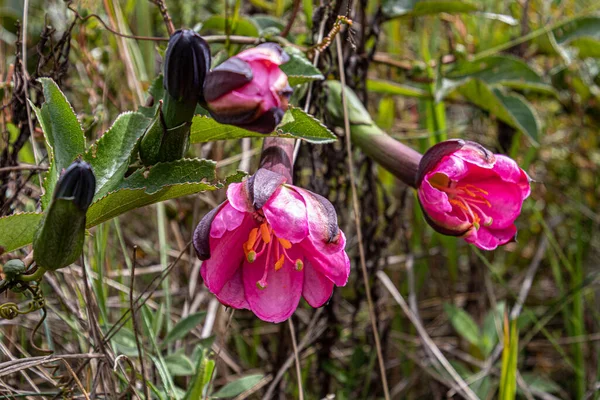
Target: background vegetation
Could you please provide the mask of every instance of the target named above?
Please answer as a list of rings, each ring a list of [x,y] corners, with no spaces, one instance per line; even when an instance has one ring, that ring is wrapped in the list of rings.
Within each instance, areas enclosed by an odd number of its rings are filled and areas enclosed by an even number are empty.
[[[48,314],[39,328],[40,311],[0,322],[0,398],[133,398],[149,392],[156,398],[200,398],[201,390],[210,398],[307,398],[368,399],[391,398],[424,399],[454,397],[485,398],[600,399],[599,197],[600,153],[597,130],[600,123],[600,2],[588,0],[455,1],[441,0],[334,1],[315,4],[309,0],[250,0],[246,1],[132,0],[0,0],[0,180],[0,216],[38,209],[41,193],[39,176],[48,166],[40,123],[27,111],[26,98],[39,107],[44,101],[38,77],[53,77],[73,106],[89,143],[102,136],[121,112],[143,106],[152,81],[160,71],[166,41],[133,39],[124,35],[168,38],[167,15],[176,27],[195,28],[205,35],[235,34],[235,38],[210,42],[216,64],[258,38],[282,38],[306,53],[319,69],[310,76],[304,69],[292,101],[325,123],[341,139],[332,144],[301,143],[296,169],[296,183],[328,197],[337,208],[354,268],[349,284],[336,292],[327,306],[316,311],[302,304],[289,324],[265,324],[249,312],[227,310],[204,288],[189,240],[200,217],[224,199],[224,189],[181,198],[138,209],[98,225],[89,232],[82,262],[46,275],[43,286]],[[341,105],[331,102],[321,79],[340,80],[340,53],[347,83],[371,112],[371,116],[388,134],[422,151],[438,141],[458,137],[474,140],[516,159],[535,181],[520,218],[518,242],[486,254],[458,239],[439,236],[424,222],[412,191],[356,150],[347,153],[341,124],[335,118]],[[214,159],[219,179],[256,167],[260,138],[193,144],[189,155]],[[354,166],[372,305],[368,304],[361,268],[348,169],[349,156]],[[341,52],[334,41],[320,53],[309,49],[340,26]],[[374,315],[387,379],[382,377],[370,318]],[[128,314],[139,295],[144,300],[134,325]],[[28,253],[26,248],[0,256],[2,262]],[[7,293],[0,302],[26,302],[25,297]],[[296,337],[300,383],[295,370],[292,331]],[[339,25],[338,15],[350,17],[353,26]],[[471,393],[459,388],[461,381],[470,385]]]

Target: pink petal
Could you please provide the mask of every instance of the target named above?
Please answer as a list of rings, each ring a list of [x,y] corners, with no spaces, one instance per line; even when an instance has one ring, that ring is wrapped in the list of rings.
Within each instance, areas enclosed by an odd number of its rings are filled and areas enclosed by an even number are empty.
[[[467,176],[470,172],[473,166],[466,162],[462,159],[453,155],[449,155],[444,157],[435,168],[433,168],[430,172],[425,175],[425,181],[437,173],[445,174],[450,180],[457,181]]]
[[[345,238],[338,226],[336,210],[328,200],[321,196],[299,187],[293,186],[293,188],[303,199],[306,205],[308,220],[309,235],[312,243],[318,252],[329,254],[334,254],[342,251],[345,247]]]
[[[472,165],[475,165],[481,168],[488,169],[494,168],[493,167],[496,159],[495,155],[485,148],[478,143],[472,142],[467,141],[463,147],[459,150],[454,153],[453,156],[459,158],[464,161]]]
[[[252,263],[246,261],[242,268],[244,288],[249,308],[261,319],[268,322],[278,323],[286,320],[293,314],[297,307],[301,296],[304,279],[304,270],[297,271],[294,264],[286,259],[282,268],[275,272],[274,268],[275,260],[273,254],[267,268],[267,286],[263,289],[257,288],[257,282],[262,279],[267,257],[265,252]],[[301,258],[301,253],[293,246],[288,253],[293,260]]]
[[[223,207],[217,214],[213,220],[210,231],[210,236],[214,238],[221,238],[227,231],[231,231],[237,229],[242,223],[244,219],[246,213],[236,210],[228,201]]]
[[[275,192],[265,204],[262,209],[267,220],[273,229],[277,237],[286,239],[293,243],[297,243],[303,240],[308,234],[308,229],[307,210],[304,202],[299,194],[282,184]]]
[[[483,226],[478,230],[473,229],[464,239],[469,243],[473,244],[479,248],[485,250],[495,250],[498,246],[503,245],[513,240],[517,232],[516,226],[512,225],[504,229],[495,230],[484,227]]]
[[[523,202],[522,192],[520,188],[517,184],[504,182],[497,178],[493,180],[490,179],[484,182],[478,182],[477,187],[488,192],[484,197],[491,203],[491,208],[483,204],[478,204],[484,213],[493,219],[492,223],[489,227],[492,229],[505,229],[512,225],[520,213]]]
[[[258,46],[253,48],[243,51],[237,54],[236,57],[240,58],[245,61],[248,62],[260,61],[266,63],[272,63],[276,65],[281,65],[284,61],[281,53],[281,49],[278,51],[268,46]]]
[[[201,273],[207,287],[214,294],[219,293],[226,283],[231,279],[238,268],[240,268],[245,258],[243,248],[243,244],[247,241],[251,229],[255,227],[255,222],[250,214],[246,214],[242,224],[236,229],[225,233],[219,238],[210,237],[210,258],[202,263]]]
[[[241,212],[253,213],[255,211],[252,205],[251,197],[250,197],[248,189],[247,181],[244,181],[240,183],[234,183],[230,184],[227,190],[227,198],[234,209],[235,209]]]
[[[221,303],[227,306],[237,309],[248,309],[249,307],[245,297],[242,275],[242,268],[238,268],[230,280],[228,280],[221,290],[216,296]]]
[[[227,116],[245,115],[249,113],[252,114],[252,111],[256,110],[260,107],[263,100],[262,96],[259,94],[248,93],[241,91],[241,89],[231,91],[215,100],[209,103],[210,110],[215,113]],[[252,86],[251,82],[243,87]]]
[[[315,246],[310,237],[300,243],[303,249],[306,262],[311,264],[315,270],[317,272],[323,275],[338,286],[345,286],[348,280],[350,272],[350,261],[346,253],[343,249],[337,253],[327,254],[320,252]],[[344,243],[345,243],[345,236],[341,230],[340,234]]]
[[[503,155],[496,155],[496,162],[493,169],[496,174],[501,177],[501,179],[507,182],[511,182],[517,184],[521,190],[521,194],[523,199],[527,198],[530,194],[530,180],[526,173],[521,169],[515,161],[508,157]]]
[[[329,279],[315,269],[310,261],[306,261],[304,267],[305,274],[302,295],[309,305],[315,308],[321,307],[323,305],[331,298],[333,290],[334,283]]]

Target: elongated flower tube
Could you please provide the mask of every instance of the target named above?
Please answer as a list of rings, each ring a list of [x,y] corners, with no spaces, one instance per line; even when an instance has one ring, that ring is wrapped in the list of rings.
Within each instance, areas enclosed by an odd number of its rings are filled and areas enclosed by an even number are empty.
[[[312,307],[321,307],[331,297],[334,285],[343,287],[347,282],[350,271],[350,262],[345,250],[345,236],[338,226],[336,213],[331,203],[321,196],[293,185],[290,174],[291,146],[286,151],[276,143],[290,139],[268,138],[264,147],[261,168],[247,180],[229,185],[226,201],[203,218],[194,232],[194,244],[198,257],[204,261],[201,268],[201,274],[207,287],[223,304],[239,309],[249,309],[262,320],[277,323],[288,319],[296,309],[302,296]]]
[[[523,202],[530,194],[530,179],[515,161],[503,155],[495,155],[477,143],[460,140],[448,140],[433,146],[423,155],[389,136],[375,124],[356,95],[347,86],[344,91],[347,98],[352,142],[371,158],[406,184],[417,189],[420,203],[428,223],[439,233],[460,237],[482,249],[492,250],[513,240],[516,234],[515,220],[520,213]],[[328,81],[324,84],[328,90],[328,110],[334,119],[342,122],[341,101],[342,85],[335,81]]]
[[[243,51],[219,65],[207,74],[204,86],[204,95],[207,108],[214,119],[221,123],[233,125],[261,133],[271,133],[281,121],[284,114],[288,107],[288,100],[292,92],[287,75],[278,67],[289,60],[289,56],[283,51],[279,45],[272,43],[265,43],[256,47]]]
[[[420,162],[417,177],[418,197],[427,220],[435,230],[446,235],[461,236],[468,242],[484,250],[490,250],[514,240],[517,230],[514,222],[520,213],[523,202],[530,194],[530,180],[526,173],[510,158],[499,154],[493,154],[477,143],[461,140],[449,140],[431,147],[424,155]]]
[[[93,199],[96,185],[96,180],[90,165],[77,159],[68,167],[59,179],[56,185],[52,201],[46,211],[35,234],[33,242],[34,258],[38,266],[46,270],[55,270],[69,265],[75,261],[81,254],[84,242],[86,219],[86,213]]]

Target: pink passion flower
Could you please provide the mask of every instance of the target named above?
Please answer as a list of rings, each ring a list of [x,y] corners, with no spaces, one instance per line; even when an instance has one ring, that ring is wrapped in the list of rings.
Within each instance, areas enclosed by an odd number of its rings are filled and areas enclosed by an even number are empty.
[[[288,101],[293,89],[289,86],[287,75],[278,67],[289,60],[289,56],[283,51],[279,45],[272,43],[264,43],[254,48],[248,49],[225,61],[207,74],[204,84],[204,95],[207,108],[214,119],[220,123],[233,125],[261,133],[271,133],[281,121],[284,114],[288,107]]]
[[[284,321],[292,315],[302,297],[313,307],[319,307],[325,304],[332,295],[334,285],[343,287],[347,282],[350,271],[350,262],[345,250],[345,236],[338,226],[335,210],[329,201],[314,193],[286,183],[286,176],[261,167],[249,180],[229,185],[226,201],[202,219],[194,233],[194,244],[198,257],[204,261],[201,268],[201,274],[207,287],[225,305],[238,309],[249,309],[262,320],[276,323]]]
[[[511,159],[501,154],[493,154],[477,143],[460,140],[450,140],[435,145],[426,152],[420,162],[417,178],[418,197],[426,219],[435,230],[445,235],[460,236],[481,249],[490,250],[514,240],[517,230],[514,222],[520,213],[523,202],[530,194],[530,180],[526,173]]]

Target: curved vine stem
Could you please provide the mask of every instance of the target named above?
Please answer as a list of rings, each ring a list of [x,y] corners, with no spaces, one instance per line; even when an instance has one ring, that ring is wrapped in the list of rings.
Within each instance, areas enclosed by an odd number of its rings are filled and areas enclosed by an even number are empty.
[[[42,267],[38,267],[38,268],[33,274],[25,275],[19,275],[16,279],[16,280],[26,282],[38,281],[47,271],[46,269]]]

